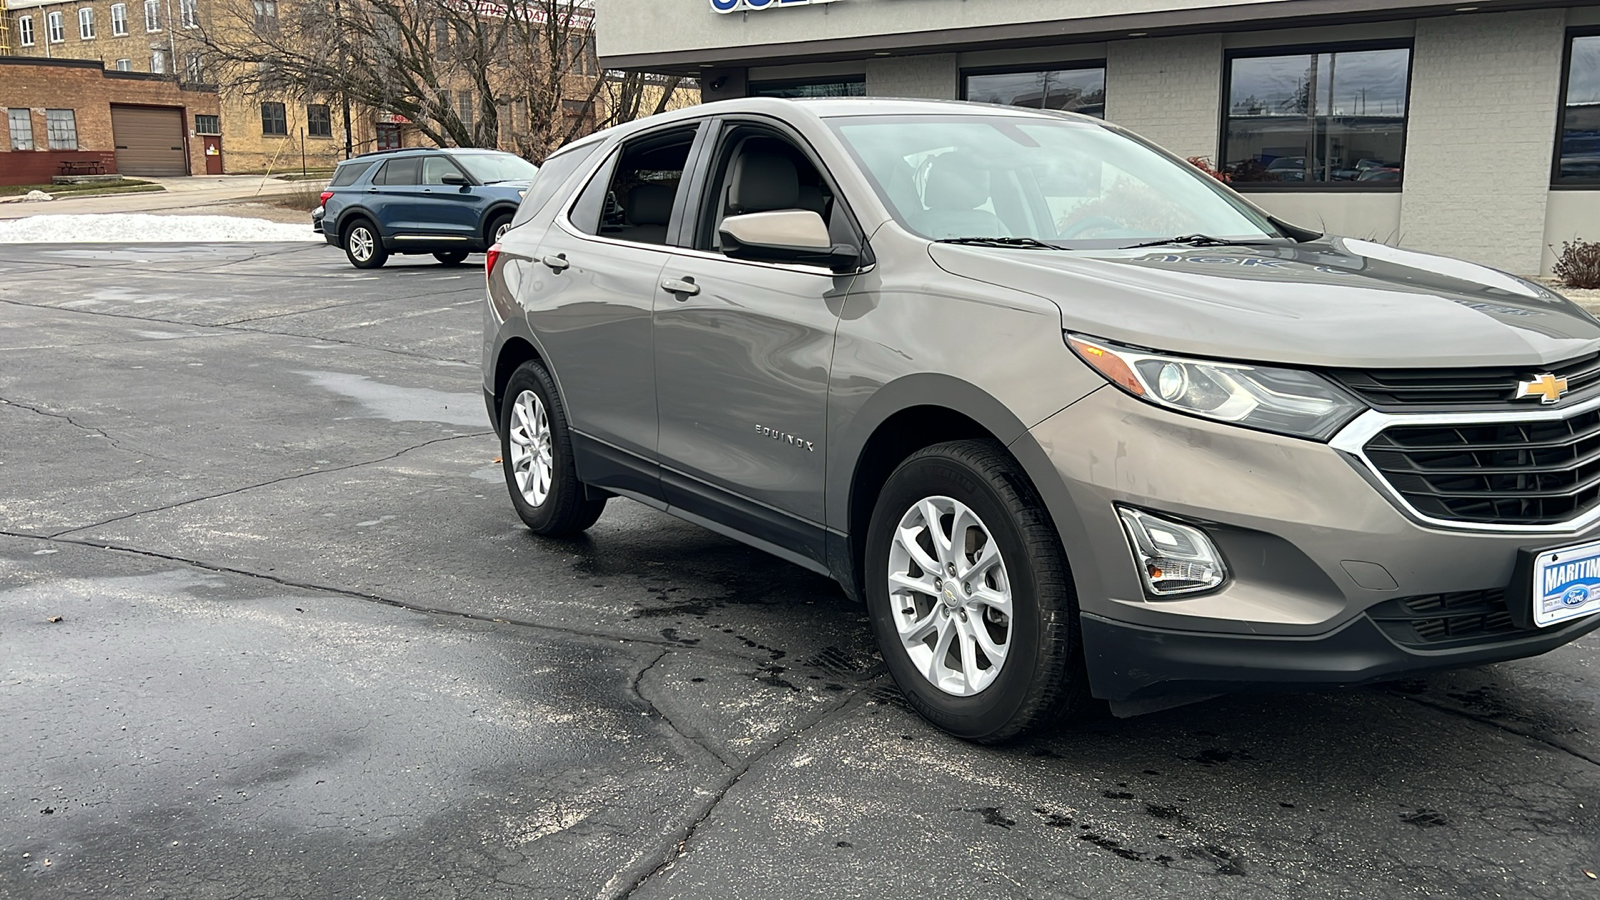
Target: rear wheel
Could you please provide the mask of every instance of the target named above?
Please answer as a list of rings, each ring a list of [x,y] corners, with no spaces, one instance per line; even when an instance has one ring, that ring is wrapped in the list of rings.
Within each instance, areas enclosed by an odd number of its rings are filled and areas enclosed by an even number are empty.
[[[511,226],[512,214],[502,214],[492,219],[486,230],[489,246],[498,243]]]
[[[577,478],[566,416],[551,376],[539,362],[529,360],[513,373],[506,388],[500,416],[503,470],[514,507],[527,526],[536,533],[548,536],[570,535],[585,530],[596,522],[605,508],[605,499],[589,499],[584,486]]]
[[[387,259],[388,253],[384,248],[376,227],[367,219],[357,219],[345,227],[342,243],[348,259],[355,267],[365,269],[381,267]]]
[[[453,251],[445,251],[435,252],[433,255],[440,263],[451,266],[460,264],[468,257],[468,251],[455,250]]]
[[[1078,642],[1076,597],[1064,552],[1035,492],[1015,462],[998,443],[974,440],[944,443],[921,450],[899,465],[880,492],[867,537],[866,579],[870,619],[888,669],[912,706],[932,723],[956,736],[984,743],[1003,743],[1081,711],[1087,706],[1086,680]]]

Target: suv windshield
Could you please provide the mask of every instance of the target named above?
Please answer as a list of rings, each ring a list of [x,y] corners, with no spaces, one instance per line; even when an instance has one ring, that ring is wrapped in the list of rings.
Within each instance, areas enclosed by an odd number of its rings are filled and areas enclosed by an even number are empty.
[[[484,184],[506,181],[531,181],[537,173],[538,167],[517,156],[504,153],[480,154],[453,154],[453,159],[473,177]]]
[[[1094,123],[994,115],[982,116],[837,117],[828,122],[872,180],[874,188],[899,223],[917,234],[937,240],[984,238],[1029,239],[1067,248],[1117,247],[1181,236],[1202,236],[1215,242],[1275,240],[1283,236],[1266,218],[1234,198],[1211,177],[1132,138]]]

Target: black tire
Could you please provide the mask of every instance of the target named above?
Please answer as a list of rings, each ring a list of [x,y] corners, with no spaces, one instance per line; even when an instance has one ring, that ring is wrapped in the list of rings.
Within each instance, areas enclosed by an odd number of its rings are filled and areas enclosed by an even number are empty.
[[[460,250],[453,250],[451,251],[440,251],[433,254],[437,261],[444,265],[451,266],[458,265],[465,261],[469,254],[468,251]]]
[[[1000,444],[987,440],[966,440],[933,445],[910,456],[892,473],[879,495],[868,532],[864,570],[869,616],[887,668],[912,707],[933,724],[956,736],[987,745],[1016,740],[1042,727],[1083,715],[1090,705],[1078,631],[1078,605],[1065,552],[1037,494],[1023,472]],[[923,614],[917,603],[927,602],[927,622],[936,615],[968,621],[964,609],[973,609],[976,627],[987,627],[978,607],[961,607],[960,587],[953,591],[947,609],[939,610],[943,595],[926,595],[897,611],[888,584],[890,553],[902,517],[923,499],[942,496],[963,504],[978,517],[999,550],[1011,595],[1010,631],[1005,657],[987,686],[963,697],[941,689],[919,670],[901,640],[895,619],[897,612],[915,618]]]
[[[346,224],[341,235],[341,243],[351,264],[359,269],[369,269],[381,267],[389,256],[388,252],[383,246],[381,237],[375,225],[366,218],[358,217]]]
[[[491,218],[486,228],[485,237],[486,245],[491,246],[499,242],[500,237],[509,226],[513,218],[512,213],[502,213]]]
[[[567,419],[552,378],[540,362],[528,361],[515,371],[507,384],[500,411],[500,431],[503,470],[514,508],[525,523],[535,533],[546,536],[564,536],[584,531],[598,520],[605,507],[606,498],[588,499],[584,485],[577,479]],[[524,393],[531,393],[542,406],[548,420],[551,475],[548,494],[536,502],[519,487],[513,453],[513,430],[519,429],[515,408]]]

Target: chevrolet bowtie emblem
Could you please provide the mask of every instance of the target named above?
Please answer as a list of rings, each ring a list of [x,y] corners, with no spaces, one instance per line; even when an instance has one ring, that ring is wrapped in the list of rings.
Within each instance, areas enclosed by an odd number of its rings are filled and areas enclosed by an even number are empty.
[[[1519,382],[1515,399],[1521,399],[1536,396],[1541,397],[1541,404],[1552,404],[1558,401],[1566,392],[1568,388],[1568,382],[1566,378],[1558,377],[1550,373],[1538,375],[1534,380]]]

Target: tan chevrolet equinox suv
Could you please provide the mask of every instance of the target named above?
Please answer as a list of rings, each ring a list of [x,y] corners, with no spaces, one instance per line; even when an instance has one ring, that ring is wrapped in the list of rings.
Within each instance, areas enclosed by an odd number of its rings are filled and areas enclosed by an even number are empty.
[[[979,742],[1000,742],[1083,711],[1097,697],[1124,715],[1240,688],[1347,685],[1546,652],[1600,626],[1600,322],[1542,286],[1479,265],[1306,230],[1276,219],[1204,173],[1114,125],[1084,116],[964,103],[867,99],[742,99],[681,110],[599,133],[549,157],[488,264],[483,386],[515,511],[538,534],[569,534],[594,524],[610,496],[632,498],[829,576],[866,605],[886,666],[913,706],[938,727]]]

